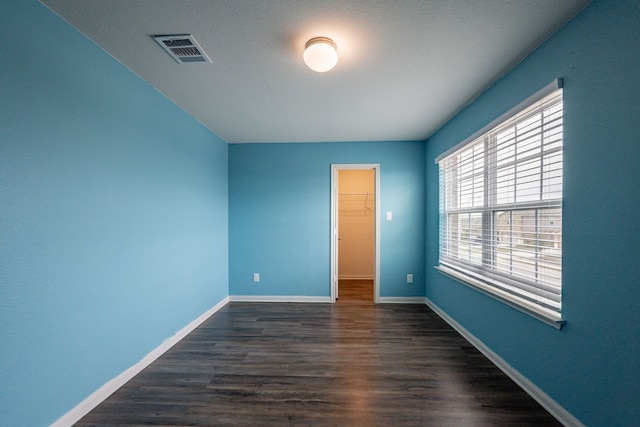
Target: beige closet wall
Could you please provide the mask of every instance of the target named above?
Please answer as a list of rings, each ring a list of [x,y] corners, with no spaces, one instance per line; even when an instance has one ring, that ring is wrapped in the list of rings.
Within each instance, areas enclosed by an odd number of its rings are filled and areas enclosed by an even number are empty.
[[[339,237],[338,260],[338,273],[339,279],[374,279],[374,268],[375,192],[374,170],[340,170],[338,178],[338,233]]]

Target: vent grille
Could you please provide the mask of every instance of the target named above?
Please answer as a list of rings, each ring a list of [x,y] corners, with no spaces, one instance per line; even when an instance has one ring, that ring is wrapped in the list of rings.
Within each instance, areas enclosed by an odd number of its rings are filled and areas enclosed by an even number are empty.
[[[177,62],[181,64],[186,63],[211,63],[211,61],[202,48],[198,44],[193,36],[188,34],[186,35],[175,35],[155,36],[153,37],[171,56]]]

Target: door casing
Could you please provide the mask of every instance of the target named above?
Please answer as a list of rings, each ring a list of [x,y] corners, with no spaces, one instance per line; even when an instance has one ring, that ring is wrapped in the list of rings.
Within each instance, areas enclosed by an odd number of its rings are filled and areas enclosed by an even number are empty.
[[[331,289],[330,294],[331,302],[334,303],[338,297],[338,196],[338,174],[340,170],[374,170],[375,206],[375,216],[374,245],[375,249],[374,270],[374,302],[378,304],[380,296],[380,188],[380,164],[331,164],[331,226],[330,230],[331,240],[331,255],[330,259]]]

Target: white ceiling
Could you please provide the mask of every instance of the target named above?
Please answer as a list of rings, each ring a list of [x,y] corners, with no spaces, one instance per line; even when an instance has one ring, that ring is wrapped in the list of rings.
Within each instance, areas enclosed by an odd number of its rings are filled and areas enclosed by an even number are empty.
[[[588,0],[202,0],[41,0],[45,4],[226,141],[231,142],[291,142],[424,140],[585,6]],[[212,64],[177,64],[150,36],[169,34],[192,34],[212,60]],[[316,35],[330,37],[338,44],[339,63],[332,71],[321,74],[309,70],[301,59],[305,42]]]

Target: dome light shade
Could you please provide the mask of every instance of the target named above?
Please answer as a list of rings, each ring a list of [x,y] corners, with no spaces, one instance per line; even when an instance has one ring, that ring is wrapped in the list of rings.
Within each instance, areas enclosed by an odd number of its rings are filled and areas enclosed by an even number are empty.
[[[311,39],[306,43],[303,57],[306,64],[311,70],[318,72],[325,72],[330,70],[338,63],[338,57],[336,44],[331,39],[324,37],[316,37]]]

